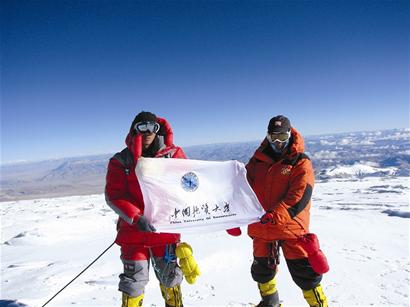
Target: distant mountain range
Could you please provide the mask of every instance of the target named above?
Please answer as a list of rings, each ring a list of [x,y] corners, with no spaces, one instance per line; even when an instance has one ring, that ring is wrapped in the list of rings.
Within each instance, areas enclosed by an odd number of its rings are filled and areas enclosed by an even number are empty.
[[[313,161],[317,180],[326,180],[334,178],[356,179],[371,176],[410,176],[410,129],[394,129],[379,131],[346,133],[312,136],[305,137],[306,152]],[[106,170],[108,160],[114,153],[83,157],[74,157],[36,162],[8,164],[0,166],[1,174],[0,186],[1,184],[0,201],[73,195],[82,195],[103,193]],[[183,148],[189,158],[203,160],[236,160],[246,163],[262,141],[212,144],[194,146]]]

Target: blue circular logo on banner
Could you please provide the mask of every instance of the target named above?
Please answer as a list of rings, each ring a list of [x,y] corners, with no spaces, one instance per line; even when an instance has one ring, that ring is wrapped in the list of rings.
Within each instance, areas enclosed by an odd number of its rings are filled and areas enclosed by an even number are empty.
[[[189,192],[193,192],[194,191],[198,188],[199,184],[199,180],[196,174],[192,172],[187,172],[189,173],[184,174],[181,179],[181,184],[184,190]]]

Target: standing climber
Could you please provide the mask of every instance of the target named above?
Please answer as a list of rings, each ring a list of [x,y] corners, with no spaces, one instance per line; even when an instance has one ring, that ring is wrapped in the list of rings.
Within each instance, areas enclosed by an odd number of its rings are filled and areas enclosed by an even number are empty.
[[[180,268],[175,260],[176,245],[180,240],[180,234],[162,233],[157,233],[155,229],[144,216],[144,207],[143,196],[135,172],[136,163],[140,157],[161,158],[186,158],[182,149],[173,144],[173,132],[168,122],[152,113],[143,111],[138,114],[133,121],[126,139],[126,148],[112,157],[109,162],[105,190],[107,203],[119,216],[116,241],[121,247],[121,258],[124,270],[120,276],[119,289],[122,293],[122,307],[131,307],[142,306],[144,295],[144,289],[148,282],[149,276],[149,260],[152,260],[156,276],[160,283],[160,288],[167,307],[182,307],[182,298],[180,286],[183,276]]]
[[[275,276],[279,262],[279,250],[282,250],[293,281],[302,289],[304,297],[310,306],[327,306],[327,300],[320,283],[322,279],[321,273],[328,269],[326,261],[323,254],[315,253],[315,263],[319,262],[326,268],[315,271],[312,266],[312,261],[301,239],[308,233],[310,214],[311,199],[314,182],[314,174],[311,161],[304,151],[304,142],[302,137],[295,128],[291,127],[289,119],[284,116],[280,115],[270,119],[267,131],[267,135],[246,166],[247,170],[248,181],[255,192],[266,213],[259,222],[248,226],[248,234],[253,240],[253,251],[254,259],[251,269],[252,278],[257,282],[261,297],[260,307],[276,307],[280,305]],[[313,233],[308,236],[312,238]]]

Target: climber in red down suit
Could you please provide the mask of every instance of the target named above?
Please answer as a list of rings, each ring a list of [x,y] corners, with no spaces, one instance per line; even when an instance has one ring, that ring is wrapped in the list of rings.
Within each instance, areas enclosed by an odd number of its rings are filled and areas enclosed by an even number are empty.
[[[160,283],[161,291],[167,306],[182,307],[182,300],[180,286],[183,276],[180,268],[175,260],[167,259],[166,255],[171,255],[175,254],[176,243],[180,242],[180,234],[157,233],[154,228],[143,215],[144,209],[143,196],[135,172],[135,167],[139,157],[164,158],[187,158],[181,148],[173,144],[173,133],[171,127],[167,121],[149,112],[140,112],[133,121],[126,139],[126,148],[112,157],[109,162],[105,190],[107,204],[119,215],[116,242],[121,248],[121,259],[123,263],[124,271],[120,276],[119,289],[122,293],[122,307],[128,307],[141,306],[144,296],[144,290],[149,278],[149,259],[154,256],[155,264],[155,273]]]

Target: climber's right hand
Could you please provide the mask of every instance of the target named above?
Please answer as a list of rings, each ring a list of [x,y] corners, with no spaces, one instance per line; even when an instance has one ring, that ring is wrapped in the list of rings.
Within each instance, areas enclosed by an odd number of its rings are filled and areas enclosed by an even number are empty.
[[[155,232],[156,230],[156,228],[151,224],[148,221],[145,217],[141,215],[141,216],[138,217],[136,221],[134,221],[133,225],[139,230],[143,232]]]

